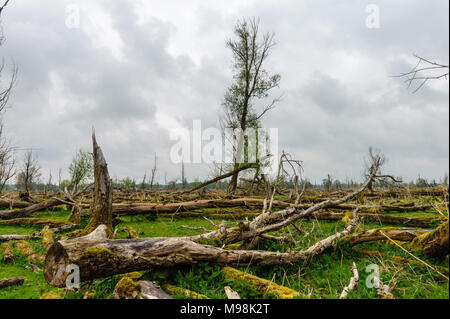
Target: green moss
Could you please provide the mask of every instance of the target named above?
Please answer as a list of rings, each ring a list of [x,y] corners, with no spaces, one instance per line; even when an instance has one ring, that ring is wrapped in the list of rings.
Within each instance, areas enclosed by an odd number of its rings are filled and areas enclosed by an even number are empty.
[[[140,295],[142,291],[142,287],[138,284],[133,281],[134,280],[129,277],[123,277],[117,284],[114,291],[114,294],[116,298],[123,299],[135,298]]]
[[[292,299],[300,296],[299,292],[294,290],[287,287],[281,286],[275,283],[265,279],[260,278],[250,274],[245,273],[234,268],[228,267],[223,267],[222,272],[226,278],[238,281],[245,281],[259,291],[264,295],[269,294],[277,297],[281,299]]]

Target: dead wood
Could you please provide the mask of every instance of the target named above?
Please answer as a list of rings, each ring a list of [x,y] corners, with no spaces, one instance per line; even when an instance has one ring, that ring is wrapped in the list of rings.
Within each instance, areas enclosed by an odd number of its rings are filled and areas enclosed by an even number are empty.
[[[24,282],[24,277],[18,277],[14,278],[0,279],[0,288],[4,288],[6,287],[22,285]]]
[[[0,242],[8,241],[13,240],[26,240],[31,239],[42,236],[42,231],[31,234],[27,235],[0,235]],[[67,224],[69,225],[65,225],[58,227],[48,229],[52,232],[55,233],[70,229],[71,229],[78,226],[74,224]]]
[[[94,131],[92,135],[93,149],[94,173],[94,200],[91,219],[89,223],[83,231],[82,234],[88,234],[100,225],[106,225],[108,234],[110,237],[113,233],[112,212],[112,197],[113,193],[112,180],[110,179],[106,161],[104,157],[103,153],[96,140]]]
[[[408,242],[425,233],[427,233],[430,231],[416,229],[404,228],[377,228],[363,231],[349,235],[341,239],[341,242],[348,242],[352,245],[356,245],[365,242],[384,240],[386,240],[386,236],[382,234],[382,232],[386,234],[391,238],[395,240]]]
[[[228,250],[212,246],[200,244],[193,241],[189,237],[145,238],[114,240],[107,239],[106,225],[100,225],[94,232],[82,237],[55,242],[48,250],[45,261],[44,276],[48,284],[56,286],[64,286],[67,274],[67,265],[76,264],[80,270],[80,280],[83,281],[106,277],[113,275],[135,271],[194,264],[201,261],[210,262],[225,266],[272,265],[289,264],[307,260],[329,248],[341,238],[349,234],[354,229],[357,218],[355,214],[354,218],[346,229],[322,240],[305,250],[297,252],[285,253],[264,251]]]
[[[357,289],[357,284],[359,280],[359,274],[355,263],[353,262],[351,269],[353,276],[351,277],[349,285],[345,287],[344,288],[339,298],[342,299],[347,297],[348,296],[348,292],[354,290],[356,287]]]

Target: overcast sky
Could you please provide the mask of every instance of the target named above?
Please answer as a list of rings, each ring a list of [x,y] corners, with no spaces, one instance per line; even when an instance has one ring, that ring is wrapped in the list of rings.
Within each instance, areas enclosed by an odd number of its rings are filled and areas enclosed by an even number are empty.
[[[13,61],[20,67],[9,110],[4,115],[6,132],[20,148],[35,148],[46,179],[51,168],[54,177],[60,167],[65,171],[78,148],[91,149],[91,129],[95,127],[98,142],[103,149],[112,177],[132,176],[138,180],[151,169],[154,153],[158,153],[159,181],[163,183],[165,171],[169,179],[180,177],[180,166],[170,162],[169,150],[176,141],[170,139],[178,132],[192,129],[192,120],[202,120],[203,127],[218,126],[222,99],[231,78],[232,57],[224,42],[233,35],[233,26],[240,17],[260,16],[262,30],[276,33],[277,42],[267,63],[267,70],[281,74],[281,86],[273,95],[283,94],[283,100],[263,120],[264,126],[279,129],[279,148],[304,161],[305,176],[317,182],[329,173],[336,179],[361,178],[363,159],[369,146],[379,148],[389,159],[385,172],[410,180],[422,176],[439,180],[449,168],[449,88],[447,79],[430,82],[413,95],[401,79],[389,77],[411,69],[415,64],[413,53],[448,65],[449,57],[449,2],[445,0],[409,0],[363,1],[359,0],[225,1],[71,0],[12,0],[3,13],[2,24],[6,42],[0,50],[8,69]],[[376,4],[380,11],[379,28],[367,28],[367,4]],[[187,179],[205,178],[209,170],[207,165],[186,165]],[[80,27],[75,29],[72,18],[78,7],[80,11]]]

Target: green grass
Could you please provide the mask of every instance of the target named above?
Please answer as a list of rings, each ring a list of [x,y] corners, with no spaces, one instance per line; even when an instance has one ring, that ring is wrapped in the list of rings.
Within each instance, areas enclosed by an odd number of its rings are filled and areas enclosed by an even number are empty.
[[[393,255],[411,259],[413,258],[396,246],[385,242],[374,242],[359,245],[355,248],[374,250],[386,253],[387,257],[378,257],[358,254],[346,245],[337,245],[336,249],[331,249],[305,263],[285,266],[263,267],[244,267],[239,269],[291,288],[300,292],[300,298],[337,298],[351,277],[350,267],[354,261],[359,271],[360,278],[358,289],[350,292],[349,298],[377,298],[376,288],[367,288],[365,282],[370,273],[365,271],[370,264],[377,264],[381,270],[381,281],[392,286],[396,282],[393,293],[396,298],[444,298],[449,299],[449,286],[448,281],[435,272],[425,267],[412,264],[404,264],[391,258]],[[155,272],[143,272],[143,279],[152,280],[161,284],[167,283],[186,288],[213,298],[225,298],[223,287],[227,285],[239,293],[242,298],[269,298],[274,296],[264,296],[245,282],[238,282],[225,279],[218,266],[202,263],[191,267],[186,267]],[[25,282],[22,286],[0,289],[0,299],[17,298],[23,299],[38,298],[45,292],[54,291],[66,298],[81,298],[87,286],[85,282],[80,291],[68,291],[50,286],[45,282],[42,272],[35,272],[31,269],[26,269],[29,263],[14,247],[15,265],[2,262],[3,253],[0,248],[0,278],[7,278],[21,276],[25,277]],[[201,227],[210,230],[214,227],[202,217],[182,218],[160,217],[153,221],[143,216],[121,217],[122,223],[118,225],[119,230],[126,226],[132,226],[141,237],[186,236],[201,234],[203,230],[186,229],[180,226]],[[301,235],[291,226],[272,234],[292,237],[297,242],[294,248],[271,241],[262,240],[257,248],[260,249],[284,251],[305,249],[321,239],[343,229],[345,225],[342,221],[334,222],[329,221],[301,220],[295,224],[303,231]],[[118,275],[107,278],[94,280],[91,290],[97,298],[110,298],[116,284],[120,279]],[[0,226],[0,234],[29,234],[40,230],[41,226]],[[68,218],[70,212],[64,210],[37,213],[33,217],[63,220]],[[429,264],[448,267],[449,262],[448,258],[438,259],[417,255]],[[391,213],[395,215],[414,218],[436,216],[427,212],[415,212],[411,213]],[[44,256],[45,250],[38,238],[29,241],[34,250]],[[365,222],[360,229],[380,227],[379,223]],[[127,233],[118,231],[117,238],[125,238]],[[70,231],[57,234],[57,239],[63,235]],[[210,218],[217,224],[222,220]],[[43,269],[43,264],[35,263],[39,268]],[[229,225],[233,225],[236,221],[228,220]],[[188,298],[184,296],[174,296],[178,298]],[[86,218],[81,225],[88,223]]]

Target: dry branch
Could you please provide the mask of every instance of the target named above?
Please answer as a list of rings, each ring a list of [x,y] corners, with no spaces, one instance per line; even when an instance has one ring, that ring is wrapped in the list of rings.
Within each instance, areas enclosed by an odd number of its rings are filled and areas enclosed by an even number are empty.
[[[359,280],[359,274],[355,263],[353,262],[351,269],[353,276],[351,277],[349,285],[345,287],[344,288],[340,296],[340,299],[346,298],[348,296],[348,292],[354,290],[357,286],[357,284]]]

